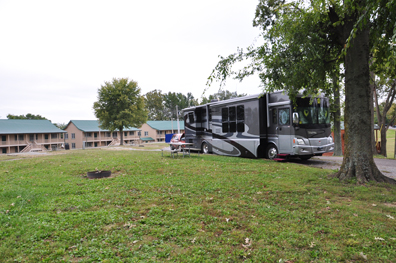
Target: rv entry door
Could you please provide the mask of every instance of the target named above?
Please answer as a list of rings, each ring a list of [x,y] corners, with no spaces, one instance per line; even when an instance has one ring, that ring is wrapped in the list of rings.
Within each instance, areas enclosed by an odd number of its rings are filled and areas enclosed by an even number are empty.
[[[282,106],[284,107],[279,107],[277,108],[278,114],[278,124],[276,128],[278,138],[279,150],[278,148],[279,153],[291,153],[292,151],[292,140],[291,129],[292,131],[291,122],[291,111],[290,107],[286,107]]]

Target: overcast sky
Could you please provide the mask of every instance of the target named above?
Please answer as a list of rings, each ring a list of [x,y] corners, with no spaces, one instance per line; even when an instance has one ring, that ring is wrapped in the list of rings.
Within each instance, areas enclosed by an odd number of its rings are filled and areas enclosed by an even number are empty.
[[[200,99],[204,90],[208,89],[204,95],[214,94],[219,88],[219,83],[207,88],[206,80],[219,60],[218,55],[226,56],[236,51],[238,47],[246,47],[254,43],[259,34],[259,30],[251,25],[258,0],[207,0],[195,1],[183,0],[119,1],[115,0],[99,1],[22,0],[0,1],[0,87],[1,91],[0,118],[5,119],[8,114],[20,115],[29,113],[42,115],[55,123],[66,123],[70,120],[87,119],[96,119],[92,109],[93,103],[97,98],[97,91],[104,82],[117,78],[128,78],[138,82],[142,95],[155,89],[164,92],[192,92],[195,97]],[[255,94],[261,91],[259,80],[257,76],[240,83],[236,81],[228,81],[225,89],[240,93]]]

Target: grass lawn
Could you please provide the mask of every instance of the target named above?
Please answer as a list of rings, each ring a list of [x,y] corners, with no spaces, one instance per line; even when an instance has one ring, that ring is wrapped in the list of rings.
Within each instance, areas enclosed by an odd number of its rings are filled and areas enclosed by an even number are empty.
[[[394,130],[388,129],[387,134],[387,144],[386,142],[387,148],[387,158],[394,159],[395,145],[396,130]]]
[[[308,167],[302,165],[261,160],[192,154],[190,158],[163,156],[158,151],[86,150],[62,151],[57,154],[14,160],[0,160],[0,261],[5,262],[181,262],[354,262],[396,262],[396,187],[382,184],[359,186],[353,183],[345,184],[326,176],[333,171]],[[96,169],[113,171],[112,178],[88,180],[85,173]]]

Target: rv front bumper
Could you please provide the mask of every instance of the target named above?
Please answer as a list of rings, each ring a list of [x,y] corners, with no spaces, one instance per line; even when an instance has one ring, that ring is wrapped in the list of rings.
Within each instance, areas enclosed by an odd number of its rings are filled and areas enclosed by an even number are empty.
[[[334,150],[334,143],[331,143],[331,144],[315,146],[305,145],[293,145],[293,154],[296,155],[317,155],[329,152],[333,152]]]

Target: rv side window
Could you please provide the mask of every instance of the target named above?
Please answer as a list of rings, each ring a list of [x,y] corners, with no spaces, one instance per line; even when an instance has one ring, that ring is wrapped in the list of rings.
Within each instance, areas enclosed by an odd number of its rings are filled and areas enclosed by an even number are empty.
[[[290,125],[290,109],[286,108],[282,109],[279,109],[279,124],[282,125]]]
[[[228,132],[228,108],[222,108],[222,131],[223,133]]]
[[[239,105],[238,107],[237,105],[237,119],[238,121],[242,120],[243,122],[244,118],[244,107],[243,105]]]
[[[188,115],[189,119],[189,123],[194,123],[194,117],[193,113],[189,113]]]
[[[233,133],[236,132],[236,107],[229,107],[229,132]]]
[[[239,105],[238,107],[237,105],[237,132],[244,132],[245,125],[244,124],[244,107],[243,105]]]
[[[235,121],[236,119],[236,107],[229,107],[229,121]]]
[[[277,109],[272,109],[272,120],[273,124],[277,124]]]

